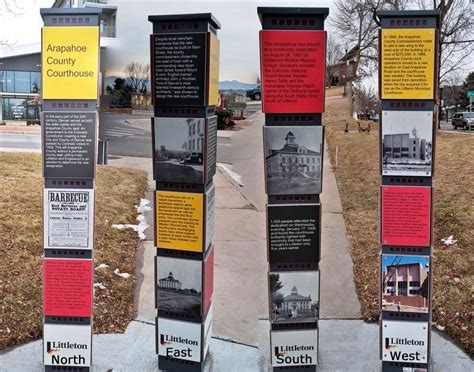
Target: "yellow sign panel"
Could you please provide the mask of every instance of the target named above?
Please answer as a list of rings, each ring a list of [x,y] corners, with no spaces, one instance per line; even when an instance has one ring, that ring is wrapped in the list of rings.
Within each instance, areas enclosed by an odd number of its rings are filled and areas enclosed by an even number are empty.
[[[99,27],[43,27],[42,32],[42,95],[44,99],[97,99],[99,60]]]
[[[157,247],[161,248],[199,252],[203,252],[203,200],[204,196],[202,194],[162,191],[156,191],[155,198],[156,224],[156,243]]]
[[[381,34],[381,99],[434,99],[435,63],[435,44],[436,36],[435,29],[382,29]]]
[[[217,105],[219,98],[219,64],[220,46],[220,42],[214,34],[210,32],[209,51],[209,67],[208,90],[209,94],[208,101],[208,105]]]

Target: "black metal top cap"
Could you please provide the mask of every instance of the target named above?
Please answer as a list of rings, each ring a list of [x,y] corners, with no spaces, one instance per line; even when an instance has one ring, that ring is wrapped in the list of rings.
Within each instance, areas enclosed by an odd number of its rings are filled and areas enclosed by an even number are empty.
[[[210,25],[216,29],[220,29],[221,25],[219,21],[210,13],[198,13],[194,14],[184,14],[162,15],[152,15],[148,16],[148,20],[153,23],[171,22],[188,21],[207,21]]]
[[[261,6],[257,7],[258,17],[263,26],[262,18],[263,16],[274,15],[298,15],[321,16],[325,19],[329,14],[329,8],[307,8],[285,7]]]
[[[40,9],[40,13],[42,17],[50,15],[97,15],[97,16],[101,14],[103,9],[97,8],[85,7],[87,8],[42,8]]]
[[[324,30],[324,21],[329,13],[329,8],[303,7],[257,7],[257,12],[263,29],[284,30]]]
[[[439,12],[438,10],[408,10],[406,11],[378,11],[377,13],[378,17],[392,17],[390,18],[397,17],[438,17],[440,13]]]

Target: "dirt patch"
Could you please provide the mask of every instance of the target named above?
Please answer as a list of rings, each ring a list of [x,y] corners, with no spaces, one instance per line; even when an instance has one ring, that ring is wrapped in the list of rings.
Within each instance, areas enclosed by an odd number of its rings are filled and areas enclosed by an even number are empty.
[[[42,198],[43,180],[41,172],[41,156],[33,154],[0,153],[0,176],[1,180],[0,207],[0,229],[2,237],[0,241],[0,304],[0,349],[19,344],[42,337],[42,286],[41,277],[43,248],[41,239],[42,233]],[[95,283],[103,283],[105,290],[96,288],[94,304],[94,333],[123,332],[132,318],[133,310],[135,255],[138,242],[137,233],[130,230],[121,231],[112,228],[112,224],[136,224],[137,212],[135,206],[145,194],[147,179],[145,172],[126,169],[101,167],[97,168],[96,189],[96,208],[94,262],[95,266],[104,263],[110,265],[108,269],[95,271]],[[133,274],[128,280],[112,273],[117,267],[119,271]]]
[[[474,143],[470,137],[461,134],[441,132],[437,134],[435,174],[435,214],[433,268],[433,322],[445,328],[445,332],[458,342],[470,355],[474,355],[474,334],[472,323],[474,311],[472,305],[472,291],[474,280],[472,269],[474,238],[474,188],[474,163],[471,158],[474,151]],[[380,185],[379,164],[379,123],[371,123],[372,130],[369,134],[357,132],[357,122],[347,114],[349,103],[347,99],[331,99],[326,101],[326,111],[324,121],[331,164],[335,168],[337,148],[337,160],[336,175],[344,211],[344,217],[351,246],[355,281],[364,319],[376,321],[379,317],[379,189]],[[453,235],[458,242],[451,246],[444,246],[440,239]],[[345,123],[349,123],[349,133],[344,133]],[[368,122],[360,121],[363,127],[367,127]]]

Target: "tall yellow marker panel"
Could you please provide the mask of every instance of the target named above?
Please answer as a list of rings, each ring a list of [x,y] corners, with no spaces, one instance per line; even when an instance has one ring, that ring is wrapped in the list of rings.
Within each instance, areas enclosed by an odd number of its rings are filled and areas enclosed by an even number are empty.
[[[380,356],[383,372],[430,371],[432,299],[432,263],[434,171],[436,128],[436,108],[438,69],[437,63],[439,19],[437,11],[406,11],[400,12],[384,11],[378,13],[381,23],[379,34],[379,92],[381,100],[380,127],[380,172],[381,176],[380,195],[380,243],[381,247],[380,264]]]
[[[43,194],[43,312],[44,318],[43,341],[43,361],[46,371],[90,371],[93,365],[92,352],[93,285],[94,268],[93,261],[94,239],[95,179],[98,117],[96,109],[98,94],[99,56],[99,23],[100,9],[49,9],[40,9],[45,24],[42,30],[42,86],[43,110],[41,118],[44,187]]]

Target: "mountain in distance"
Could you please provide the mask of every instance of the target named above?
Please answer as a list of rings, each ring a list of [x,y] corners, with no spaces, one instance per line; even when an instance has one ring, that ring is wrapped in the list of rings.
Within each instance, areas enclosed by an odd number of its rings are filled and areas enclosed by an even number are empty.
[[[225,81],[220,81],[219,84],[219,89],[222,90],[248,90],[256,88],[259,84],[246,83],[235,80],[231,81],[227,80]]]

